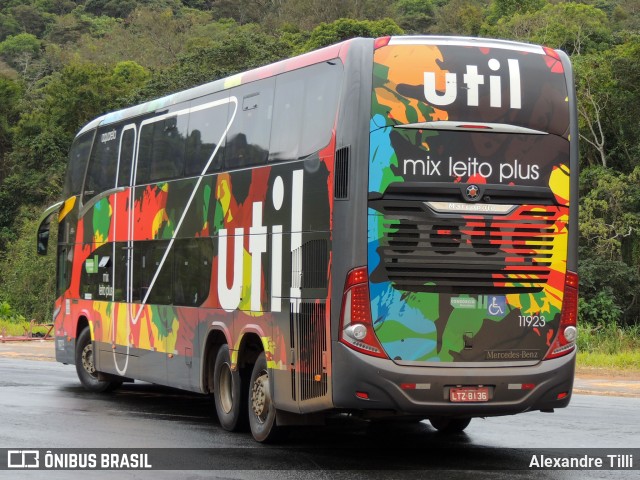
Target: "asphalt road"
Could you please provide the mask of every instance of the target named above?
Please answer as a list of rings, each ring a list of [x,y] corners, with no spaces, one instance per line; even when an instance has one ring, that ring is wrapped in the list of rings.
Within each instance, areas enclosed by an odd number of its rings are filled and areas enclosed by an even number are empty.
[[[275,447],[256,444],[248,433],[230,433],[220,429],[210,398],[144,383],[129,384],[110,394],[92,394],[83,390],[76,377],[74,367],[51,362],[2,357],[0,361],[0,448],[36,448],[49,449],[72,448],[168,448],[207,449],[210,471],[48,472],[0,472],[0,478],[119,478],[278,478],[454,478],[638,478],[638,471],[547,471],[513,470],[528,462],[532,452],[554,454],[554,448],[571,448],[586,453],[595,448],[623,449],[640,447],[640,398],[575,395],[569,408],[546,414],[535,412],[509,417],[473,420],[465,433],[447,438],[437,433],[425,422],[414,424],[373,424],[344,416],[332,418],[327,426],[294,430],[285,442]]]

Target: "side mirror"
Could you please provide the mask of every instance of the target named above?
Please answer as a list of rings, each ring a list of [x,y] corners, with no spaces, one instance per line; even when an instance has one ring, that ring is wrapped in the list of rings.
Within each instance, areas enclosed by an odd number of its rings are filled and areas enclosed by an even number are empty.
[[[64,202],[59,202],[47,208],[40,218],[40,221],[37,232],[37,253],[40,255],[47,255],[49,237],[51,217],[58,212],[63,203]]]

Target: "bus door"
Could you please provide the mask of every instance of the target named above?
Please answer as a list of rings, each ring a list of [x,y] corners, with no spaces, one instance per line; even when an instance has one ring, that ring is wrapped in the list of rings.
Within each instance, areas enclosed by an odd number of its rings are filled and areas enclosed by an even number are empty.
[[[132,234],[130,213],[131,209],[131,190],[133,165],[135,160],[135,147],[137,136],[136,124],[129,124],[123,128],[119,139],[118,158],[116,181],[116,192],[113,202],[112,227],[114,241],[112,245],[113,271],[113,286],[111,317],[111,328],[109,340],[112,346],[110,357],[105,366],[121,375],[133,375],[132,369],[136,367],[132,364],[131,347],[131,322],[133,316],[131,294],[131,278]]]

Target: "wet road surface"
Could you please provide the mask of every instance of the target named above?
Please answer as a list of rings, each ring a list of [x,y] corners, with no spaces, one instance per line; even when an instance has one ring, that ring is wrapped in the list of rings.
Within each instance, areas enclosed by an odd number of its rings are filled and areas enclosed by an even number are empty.
[[[574,395],[571,405],[552,414],[534,412],[515,416],[473,420],[464,434],[446,438],[434,431],[427,422],[396,424],[376,424],[345,416],[333,417],[325,427],[295,429],[284,443],[274,447],[256,444],[248,433],[230,433],[220,429],[210,398],[145,383],[127,384],[110,394],[92,394],[82,389],[76,377],[74,367],[55,363],[2,357],[0,361],[0,448],[161,448],[218,449],[209,455],[213,471],[95,472],[46,472],[46,478],[283,478],[557,478],[638,478],[638,472],[604,471],[549,471],[513,470],[528,462],[532,451],[559,448],[587,449],[596,448],[640,448],[640,398]],[[44,472],[11,472],[10,478],[43,478]],[[432,469],[446,470],[440,474]]]

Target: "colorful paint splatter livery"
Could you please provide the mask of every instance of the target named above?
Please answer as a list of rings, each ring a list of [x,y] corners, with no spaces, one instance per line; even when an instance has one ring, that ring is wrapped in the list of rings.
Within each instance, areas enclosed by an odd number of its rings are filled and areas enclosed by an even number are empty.
[[[57,292],[54,314],[57,360],[75,365],[80,379],[87,389],[98,392],[134,378],[212,395],[222,427],[234,431],[246,414],[255,439],[267,441],[280,425],[318,423],[320,413],[331,411],[430,418],[437,429],[446,429],[451,417],[460,430],[470,418],[566,407],[573,383],[577,301],[577,122],[571,66],[565,54],[537,46],[492,40],[436,37],[390,37],[353,40],[99,117],[81,129],[71,148],[63,201],[46,210],[38,234],[40,252],[46,250],[49,216],[58,211]]]
[[[452,45],[391,45],[374,52],[369,188],[368,247],[372,315],[377,335],[388,356],[399,361],[462,362],[505,360],[539,361],[549,349],[559,326],[566,270],[569,205],[569,112],[567,87],[561,62],[540,52],[507,49]],[[472,200],[468,192],[484,197]]]

